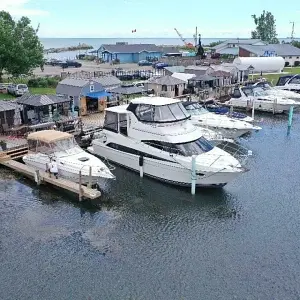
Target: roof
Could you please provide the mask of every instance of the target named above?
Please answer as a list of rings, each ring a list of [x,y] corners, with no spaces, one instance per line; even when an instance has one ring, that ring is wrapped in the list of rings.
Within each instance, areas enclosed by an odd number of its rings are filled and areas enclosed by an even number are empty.
[[[99,77],[93,78],[93,80],[101,84],[104,88],[116,85],[121,85],[122,83],[122,81],[116,77],[114,76],[103,76]]]
[[[185,67],[185,70],[203,70],[205,71],[209,69],[210,68],[212,67],[208,66],[200,66],[193,65]]]
[[[266,51],[274,51],[276,56],[300,56],[300,49],[290,44],[270,44],[261,46],[257,45],[243,45],[239,47],[254,54],[258,56],[262,56],[264,55]]]
[[[134,86],[122,86],[110,90],[110,93],[113,93],[126,95],[139,94],[144,92],[144,89],[140,87]]]
[[[220,54],[234,55],[238,55],[239,53],[239,48],[237,47],[230,47],[226,48],[218,50],[216,51]]]
[[[160,47],[161,52],[165,54],[180,54],[183,53],[179,51],[177,47],[173,47],[169,46],[171,47]]]
[[[185,84],[185,81],[181,79],[179,79],[175,77],[167,75],[168,76],[157,77],[159,78],[154,78],[148,82],[150,83],[154,83],[160,85],[173,86],[171,85]]]
[[[28,93],[27,93],[18,98],[16,102],[19,104],[33,106],[38,107],[51,105],[56,104],[65,103],[70,101],[69,99],[57,96],[58,95],[32,95]]]
[[[158,106],[171,104],[175,103],[179,103],[181,101],[172,98],[162,97],[139,97],[141,98],[136,98],[131,101],[131,103],[136,104],[146,104]]]
[[[189,79],[190,79],[196,76],[195,74],[181,73],[174,73],[173,72],[172,77],[185,81],[187,83]]]
[[[0,112],[9,111],[11,110],[15,110],[17,106],[16,104],[11,102],[12,101],[4,101],[0,100]]]
[[[129,111],[127,111],[128,104],[124,104],[124,105],[115,106],[107,108],[104,110],[107,111],[119,113],[129,113]]]
[[[78,79],[66,78],[59,82],[60,85],[68,85],[76,87],[82,87],[88,84],[92,80],[84,79]]]
[[[193,78],[189,79],[192,81],[211,81],[216,79],[215,77],[207,75],[200,75],[198,76],[197,76]]]
[[[246,39],[240,38],[242,39],[231,39],[227,40],[220,44],[213,47],[211,48],[216,50],[218,49],[228,45],[229,44],[247,45],[251,45],[259,43],[265,43],[262,40],[258,39],[250,39],[244,38]]]
[[[217,70],[215,71],[210,75],[217,77],[230,77],[231,75],[231,73],[227,71],[221,70]]]
[[[183,66],[173,66],[169,67],[165,67],[164,69],[172,73],[184,73],[185,69],[185,67]]]
[[[104,49],[104,51],[107,51],[111,53],[139,53],[144,51],[149,52],[162,52],[160,48],[154,44],[103,44],[99,49],[99,51],[102,46]]]
[[[52,130],[44,130],[35,132],[29,134],[27,138],[28,140],[32,140],[41,141],[47,143],[55,142],[61,140],[73,137],[71,134],[64,132]]]

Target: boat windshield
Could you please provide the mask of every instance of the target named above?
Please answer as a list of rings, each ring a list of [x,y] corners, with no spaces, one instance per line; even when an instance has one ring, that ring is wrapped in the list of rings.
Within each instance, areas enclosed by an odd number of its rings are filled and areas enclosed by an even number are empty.
[[[188,113],[186,112],[181,103],[175,103],[166,105],[159,106],[155,105],[143,104],[138,105],[135,112],[137,117],[140,121],[151,122],[172,122],[186,119],[190,117]]]
[[[159,141],[144,141],[147,145],[151,146],[163,151],[184,156],[189,156],[202,154],[209,151],[213,149],[213,147],[204,137],[200,137],[199,139],[192,141],[184,143],[171,143]]]
[[[60,140],[53,143],[51,143],[52,152],[65,152],[69,153],[71,150],[72,154],[76,153],[80,153],[82,150],[78,145],[73,137],[69,138]]]
[[[269,95],[267,93],[263,88],[259,87],[255,87],[253,90],[253,95],[256,96],[265,96]]]
[[[185,108],[189,114],[194,115],[200,115],[208,113],[208,111],[200,105],[197,103],[192,103],[186,106],[185,107]]]

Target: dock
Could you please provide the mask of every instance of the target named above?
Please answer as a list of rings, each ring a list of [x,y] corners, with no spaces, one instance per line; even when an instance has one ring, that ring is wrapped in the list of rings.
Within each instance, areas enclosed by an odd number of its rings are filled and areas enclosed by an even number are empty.
[[[47,183],[59,188],[69,191],[73,193],[78,194],[80,202],[84,198],[92,200],[101,197],[101,192],[95,189],[90,188],[65,179],[61,178],[56,179],[54,176],[50,177],[49,173],[41,171],[37,171],[30,167],[22,163],[16,161],[10,158],[10,156],[6,154],[2,154],[0,157],[0,165],[2,165],[35,180],[38,185],[42,183]]]

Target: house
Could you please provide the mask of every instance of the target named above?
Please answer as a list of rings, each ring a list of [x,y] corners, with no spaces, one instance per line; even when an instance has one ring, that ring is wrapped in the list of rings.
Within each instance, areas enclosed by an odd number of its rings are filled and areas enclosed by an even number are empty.
[[[195,74],[181,73],[173,73],[171,76],[178,79],[185,81],[187,84],[188,82],[188,80],[194,77],[196,77],[196,75]]]
[[[61,116],[68,116],[71,109],[70,105],[70,101],[68,98],[62,97],[55,95],[33,95],[26,93],[16,100],[16,102],[23,107],[22,113],[24,122],[24,124],[32,124],[45,123],[49,122],[58,121]]]
[[[58,83],[56,88],[56,92],[58,95],[62,95],[66,97],[71,101],[72,101],[75,108],[81,116],[85,115],[90,112],[104,111],[108,96],[111,96],[105,89],[102,84],[98,82],[96,78],[86,79],[76,79],[66,78]]]
[[[148,80],[149,81],[145,83],[145,89],[152,90],[154,90],[155,95],[173,98],[174,97],[180,96],[182,95],[185,88],[186,81],[167,75],[162,77],[156,78],[154,77]]]
[[[243,45],[266,45],[266,43],[265,43],[259,39],[244,39],[240,38],[242,39],[233,39],[227,40],[220,44],[213,47],[212,46],[212,51],[216,53],[218,53],[222,55],[229,55],[238,56],[239,54],[239,47]]]
[[[185,68],[185,73],[194,74],[197,76],[205,75],[209,75],[213,73],[214,71],[214,69],[212,67],[208,66],[196,66],[192,65]]]
[[[242,57],[257,57],[274,56],[278,56],[282,57],[285,61],[285,65],[288,66],[295,66],[300,65],[300,49],[290,44],[270,44],[266,45],[241,45],[239,48],[239,56]]]
[[[184,73],[185,69],[185,67],[183,66],[173,66],[169,67],[165,67],[164,69],[165,71],[165,75],[170,75],[170,76],[175,73]]]
[[[154,44],[137,44],[119,43],[114,44],[103,44],[98,50],[98,58],[102,59],[106,62],[111,62],[117,59],[122,63],[137,63],[142,60],[149,60],[155,58],[160,59],[163,54],[162,50]]]

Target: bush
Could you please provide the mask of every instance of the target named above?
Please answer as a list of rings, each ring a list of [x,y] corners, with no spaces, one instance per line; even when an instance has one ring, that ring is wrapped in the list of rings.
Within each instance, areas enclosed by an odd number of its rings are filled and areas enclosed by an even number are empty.
[[[290,65],[290,63],[289,62],[285,62],[285,67],[289,67]]]
[[[300,65],[300,61],[295,61],[294,63],[294,67],[298,67]]]
[[[31,79],[28,81],[28,85],[29,87],[38,88],[36,87],[43,88],[56,88],[57,85],[60,80],[60,78],[58,77],[42,77],[38,78]]]

